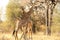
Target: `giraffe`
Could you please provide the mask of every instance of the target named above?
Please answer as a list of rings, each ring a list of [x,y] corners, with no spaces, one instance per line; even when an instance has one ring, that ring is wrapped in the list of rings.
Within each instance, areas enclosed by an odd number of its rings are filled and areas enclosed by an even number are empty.
[[[15,33],[15,40],[18,40],[18,38],[17,34],[19,29],[20,29],[24,32],[23,33],[20,39],[21,40],[21,39],[24,34],[24,39],[27,40],[26,37],[26,33],[27,33],[31,34],[28,36],[32,35],[32,21],[30,20],[30,16],[33,11],[31,6],[31,8],[30,8],[28,12],[25,11],[23,7],[22,6],[23,14],[20,20],[18,17],[16,20],[17,24],[16,22],[16,27],[14,31],[13,32],[13,36]]]

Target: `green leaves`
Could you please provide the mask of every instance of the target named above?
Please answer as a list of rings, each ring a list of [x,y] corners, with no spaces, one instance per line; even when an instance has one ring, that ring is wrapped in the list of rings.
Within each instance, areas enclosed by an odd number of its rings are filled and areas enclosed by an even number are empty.
[[[19,19],[22,13],[22,8],[21,10],[19,3],[18,5],[17,1],[13,0],[15,1],[10,0],[10,1],[7,6],[6,13],[7,20],[10,24],[11,26],[15,26],[15,22],[17,17],[19,17]],[[7,23],[7,25],[8,25],[8,24]]]
[[[19,3],[15,3],[12,1],[10,1],[7,7],[7,11],[6,9],[7,13],[6,12],[7,19],[14,20],[15,20],[16,17],[20,17],[22,13],[22,11],[19,5],[17,4]],[[15,2],[16,2],[16,1],[15,0]]]

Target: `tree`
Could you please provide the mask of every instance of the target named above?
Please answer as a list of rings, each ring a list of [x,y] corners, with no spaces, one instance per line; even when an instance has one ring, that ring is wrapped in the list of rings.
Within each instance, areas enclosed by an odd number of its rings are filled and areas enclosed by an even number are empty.
[[[47,34],[50,35],[51,35],[51,31],[52,21],[53,12],[56,5],[58,1],[59,0],[48,0],[50,1],[47,0],[47,15],[46,13],[47,17],[47,24],[46,22],[47,26]],[[51,3],[50,4],[50,2],[51,2]]]
[[[11,25],[14,25],[16,20],[16,19],[21,17],[22,11],[18,2],[20,0],[16,1],[18,0],[10,0],[8,5],[7,6],[6,13],[7,21],[11,23]]]

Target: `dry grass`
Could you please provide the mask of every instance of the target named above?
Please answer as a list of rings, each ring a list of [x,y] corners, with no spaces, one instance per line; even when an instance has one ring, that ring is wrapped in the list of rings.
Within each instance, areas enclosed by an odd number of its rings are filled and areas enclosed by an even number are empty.
[[[60,40],[60,36],[54,35],[49,36],[45,35],[44,36],[42,32],[38,32],[40,33],[34,34],[32,36],[33,40]],[[13,35],[11,34],[13,33],[0,33],[0,40],[15,40]],[[22,34],[18,34],[19,39],[21,35]]]

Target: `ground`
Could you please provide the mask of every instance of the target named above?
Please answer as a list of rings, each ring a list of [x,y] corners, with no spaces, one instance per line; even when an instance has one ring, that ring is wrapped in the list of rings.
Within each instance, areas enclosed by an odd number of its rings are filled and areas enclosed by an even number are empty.
[[[42,32],[38,32],[38,33],[32,35],[32,39],[35,40],[60,40],[60,36],[58,35],[53,35],[49,36],[47,35],[43,35],[43,33]],[[4,32],[0,32],[0,40],[15,40],[14,36],[13,36],[11,31],[10,33],[8,32],[9,33]],[[20,38],[21,34],[22,33],[18,33],[18,37]]]

